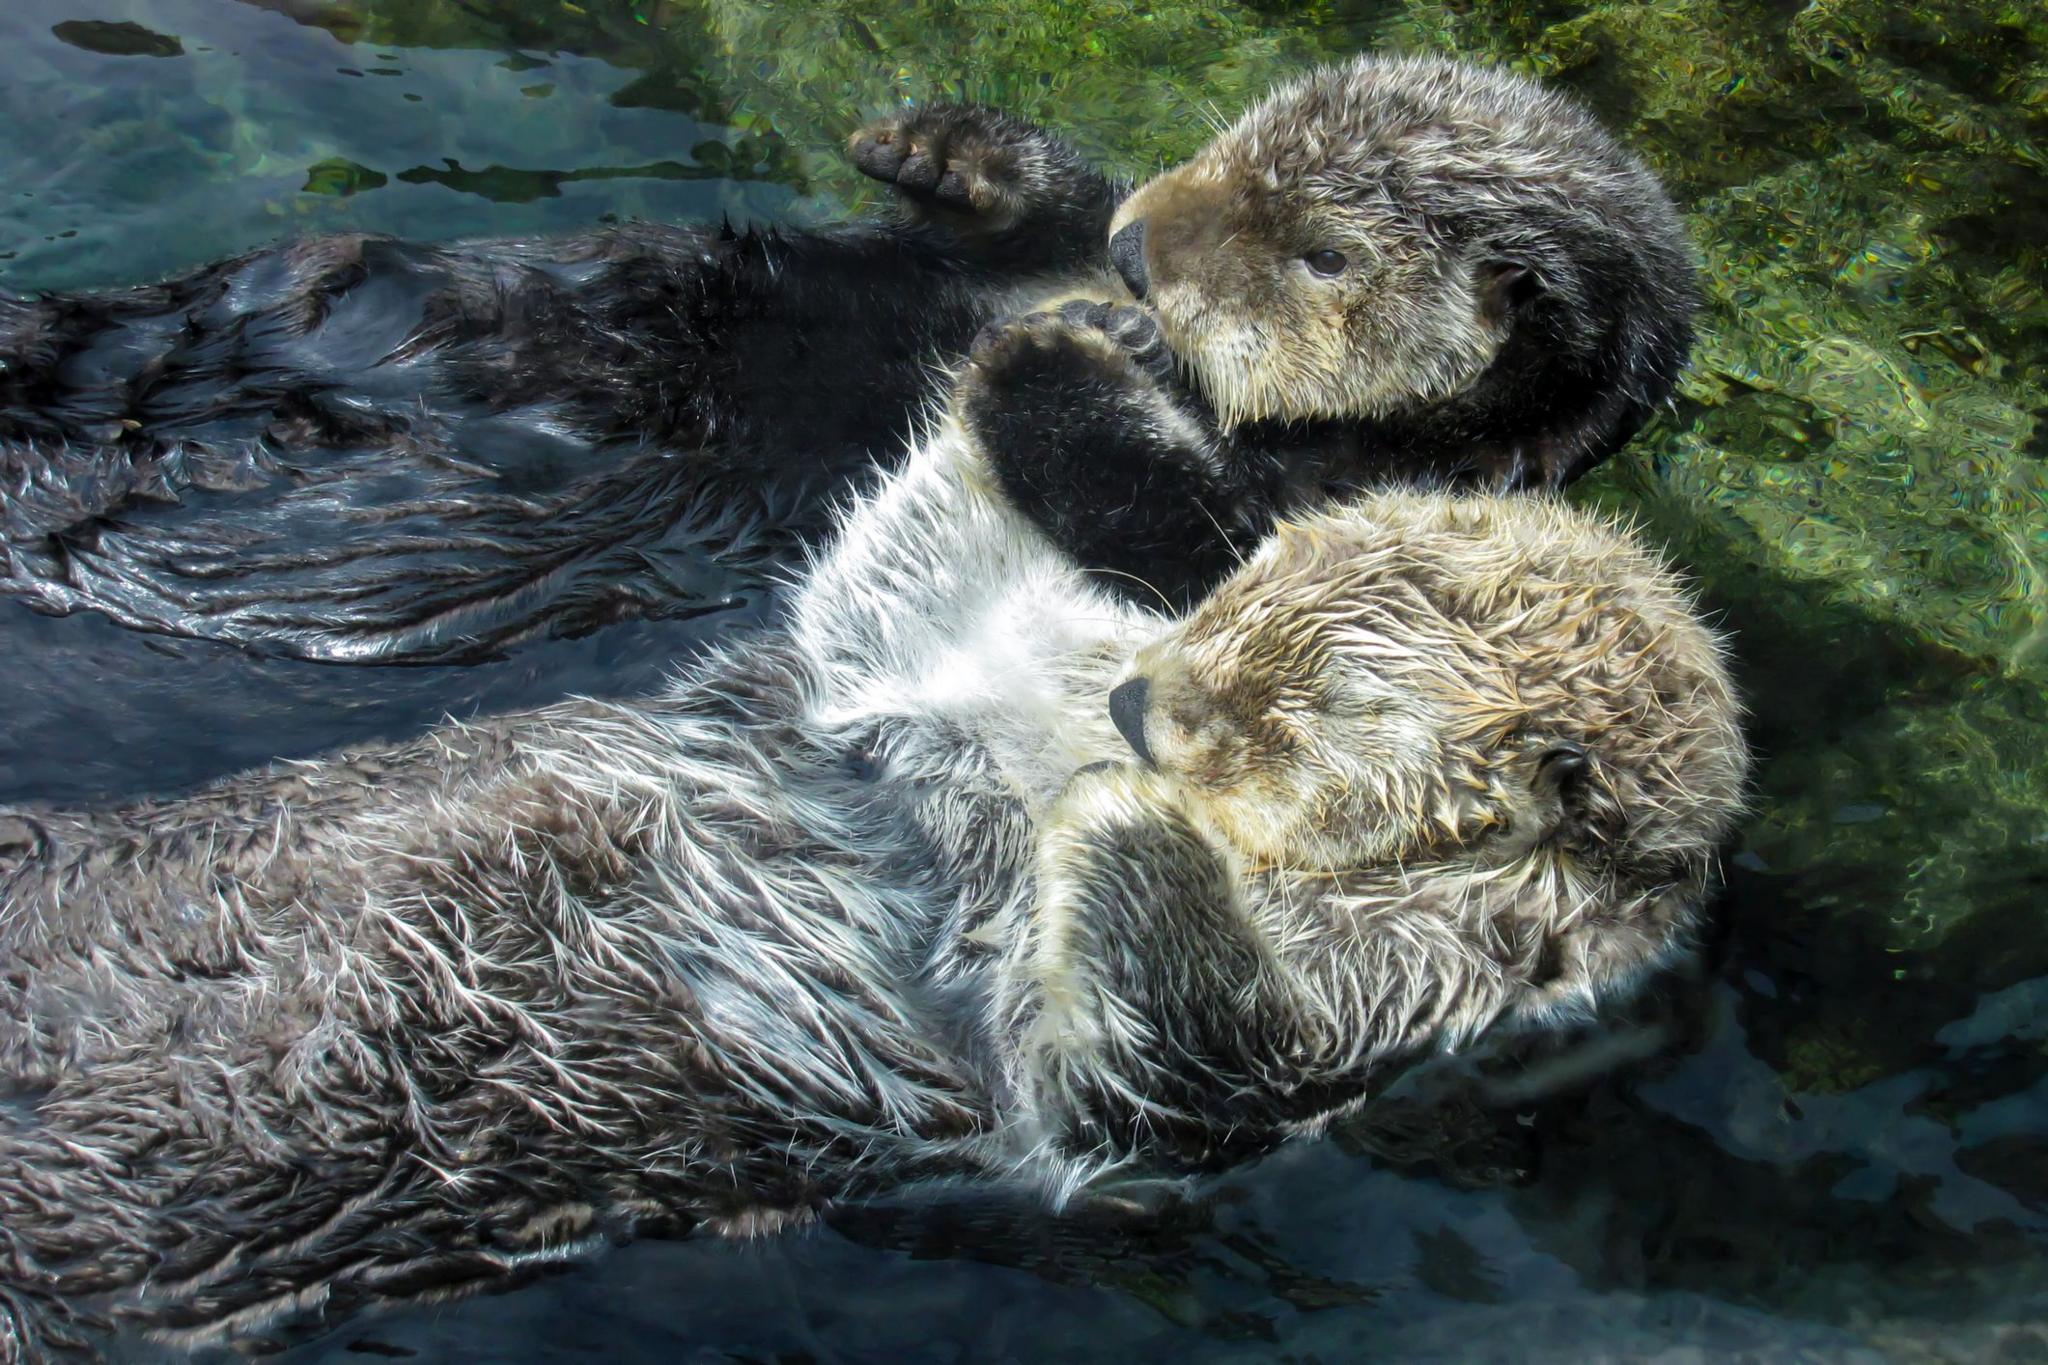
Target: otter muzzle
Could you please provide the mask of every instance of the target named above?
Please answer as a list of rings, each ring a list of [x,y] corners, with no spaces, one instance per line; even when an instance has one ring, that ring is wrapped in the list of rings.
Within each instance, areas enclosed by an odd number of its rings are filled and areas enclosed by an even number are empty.
[[[1108,249],[1111,262],[1134,298],[1142,301],[1146,296],[1148,280],[1144,257],[1145,223],[1142,218],[1115,232],[1109,240]]]

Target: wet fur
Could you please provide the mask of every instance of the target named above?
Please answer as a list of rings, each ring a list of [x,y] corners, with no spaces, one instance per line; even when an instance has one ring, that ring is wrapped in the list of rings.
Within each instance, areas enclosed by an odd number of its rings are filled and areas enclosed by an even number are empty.
[[[253,1345],[374,1301],[489,1285],[645,1226],[758,1232],[890,1185],[953,1178],[1018,1182],[1055,1200],[1120,1163],[1204,1168],[1264,1150],[1356,1102],[1388,1058],[1462,1042],[1490,1025],[1580,1012],[1682,946],[1740,792],[1745,758],[1718,649],[1667,572],[1624,535],[1583,514],[1529,500],[1389,494],[1288,525],[1192,615],[1158,616],[1106,591],[1005,502],[956,405],[895,475],[857,506],[798,591],[788,625],[701,659],[665,694],[631,706],[578,702],[230,780],[187,800],[104,811],[18,811],[0,822],[0,1071],[15,1092],[0,1114],[0,1356],[90,1346],[106,1328]],[[1156,679],[1155,766],[1135,764],[1102,699],[1139,672]],[[1567,741],[1591,755],[1581,783],[1547,788],[1532,763]]]
[[[1100,272],[1105,227],[1119,190],[1048,133],[985,108],[935,105],[863,132],[954,130],[955,174],[1004,197],[1003,211],[979,218],[902,186],[892,220],[808,231],[628,226],[564,238],[429,245],[362,236],[318,238],[266,249],[164,284],[111,293],[0,298],[0,592],[50,613],[97,610],[129,626],[331,662],[412,662],[476,660],[537,633],[575,634],[617,619],[713,608],[691,585],[691,564],[709,555],[774,576],[828,523],[831,501],[899,452],[938,371],[988,319]]]

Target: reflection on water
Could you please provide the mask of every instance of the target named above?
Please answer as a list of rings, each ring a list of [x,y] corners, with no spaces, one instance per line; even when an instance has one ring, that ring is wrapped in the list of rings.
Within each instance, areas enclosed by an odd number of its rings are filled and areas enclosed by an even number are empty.
[[[1207,126],[1295,63],[1373,45],[1442,49],[1511,61],[1580,92],[1654,164],[1691,215],[1712,297],[1705,336],[1678,405],[1584,493],[1634,512],[1689,566],[1735,639],[1767,765],[1704,962],[1598,1033],[1415,1075],[1331,1143],[1292,1151],[1137,1219],[1096,1209],[1066,1221],[984,1202],[850,1211],[816,1234],[754,1246],[652,1243],[507,1296],[345,1328],[300,1358],[738,1360],[1119,1358],[1163,1348],[1201,1358],[1630,1359],[1674,1344],[1761,1359],[2048,1359],[2048,182],[2048,9],[1973,0],[1573,3],[921,0],[896,6],[691,0],[10,0],[0,17],[0,282],[15,288],[131,282],[289,233],[353,227],[425,236],[554,232],[609,217],[817,219],[860,200],[834,148],[858,117],[895,101],[967,94],[1053,122],[1128,174],[1187,153]],[[140,640],[100,621],[7,620],[12,707],[0,724],[0,799],[182,786],[268,754],[411,730],[437,714],[646,687],[689,629],[641,622],[463,669],[355,670],[255,660],[206,644]],[[158,694],[162,723],[108,744],[87,700],[39,691],[36,662],[64,649],[97,660],[109,686]]]

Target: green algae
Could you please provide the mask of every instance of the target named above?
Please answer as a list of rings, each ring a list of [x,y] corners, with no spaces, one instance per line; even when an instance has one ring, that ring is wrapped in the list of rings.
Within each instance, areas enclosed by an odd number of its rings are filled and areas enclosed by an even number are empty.
[[[388,182],[388,176],[343,158],[335,157],[318,162],[308,168],[303,193],[345,196],[381,187]]]

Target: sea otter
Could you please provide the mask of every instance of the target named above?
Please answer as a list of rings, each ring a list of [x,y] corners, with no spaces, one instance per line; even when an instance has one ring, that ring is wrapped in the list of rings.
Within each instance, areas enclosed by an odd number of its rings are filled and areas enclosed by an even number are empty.
[[[971,416],[1052,341],[1110,368],[1123,326],[1054,312],[992,330],[909,460],[851,509],[774,629],[712,650],[663,694],[631,705],[575,702],[236,778],[184,800],[99,811],[17,811],[0,822],[0,1074],[17,1092],[0,1113],[0,1354],[92,1347],[107,1329],[178,1341],[245,1340],[382,1299],[484,1286],[646,1225],[759,1232],[886,1187],[937,1179],[1021,1182],[1056,1200],[1113,1167],[1211,1168],[1318,1129],[1395,1058],[1583,1010],[1683,944],[1741,795],[1746,757],[1720,649],[1673,576],[1620,529],[1547,499],[1389,491],[1287,520],[1193,611],[1168,614],[1108,590],[1005,498]]]
[[[1675,210],[1653,177],[1573,102],[1513,73],[1435,58],[1367,58],[1315,71],[1273,92],[1186,164],[1156,177],[1120,204],[1111,223],[1110,256],[1147,315],[1119,314],[1155,368],[1177,358],[1182,391],[1170,396],[1148,385],[1125,430],[1108,430],[1070,396],[1084,389],[1111,403],[1121,383],[1074,346],[1043,348],[987,406],[983,440],[1004,453],[1005,488],[1041,527],[1084,560],[1186,604],[1229,569],[1281,509],[1387,481],[1561,487],[1612,452],[1668,397],[1689,350],[1696,270]]]
[[[849,480],[894,457],[939,372],[991,320],[1076,293],[1115,304],[1143,294],[1186,364],[1183,422],[1159,453],[1140,429],[1109,452],[1071,450],[1060,412],[1072,375],[1005,396],[1017,442],[1048,444],[1042,470],[1009,492],[1087,564],[1152,580],[1184,604],[1229,567],[1277,512],[1332,490],[1388,478],[1560,484],[1617,448],[1667,393],[1688,349],[1693,267],[1678,220],[1653,178],[1573,104],[1512,73],[1435,59],[1363,58],[1287,85],[1191,160],[1128,195],[1050,133],[988,109],[945,105],[891,116],[853,136],[852,159],[896,191],[897,220],[814,231],[623,227],[560,240],[421,245],[354,235],[283,245],[142,290],[0,301],[0,593],[52,612],[94,609],[128,625],[330,661],[473,660],[533,634],[715,606],[689,579],[707,554],[773,578]],[[1158,455],[1209,466],[1197,513],[1079,533],[1062,510],[1122,493],[1131,461]]]

